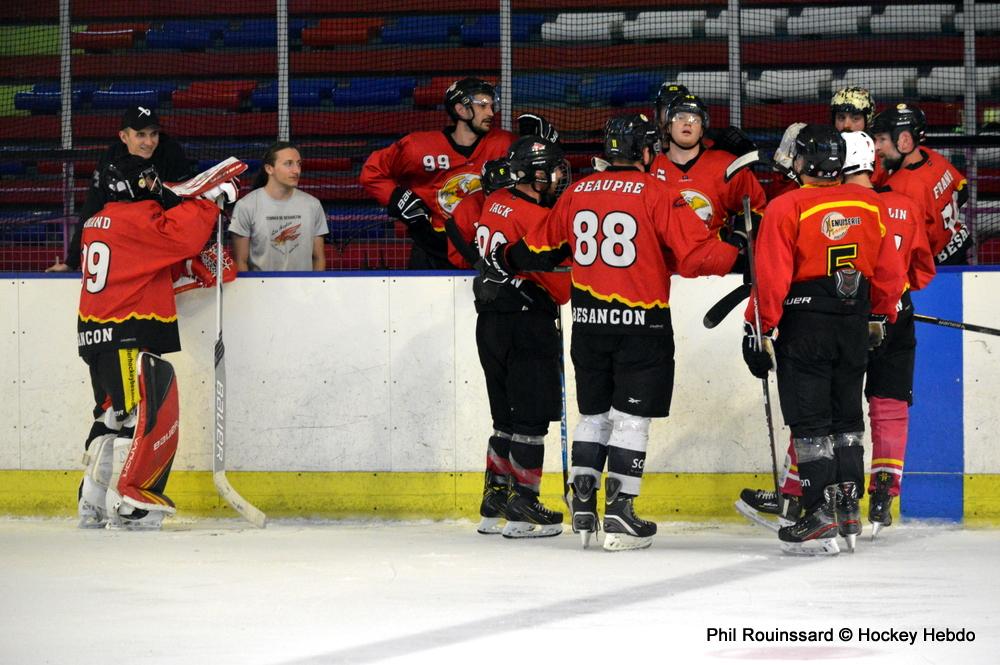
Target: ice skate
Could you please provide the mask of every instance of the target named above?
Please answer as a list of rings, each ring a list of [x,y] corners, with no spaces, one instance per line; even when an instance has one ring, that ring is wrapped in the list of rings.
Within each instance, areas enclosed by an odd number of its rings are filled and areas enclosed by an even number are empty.
[[[891,476],[885,472],[877,474],[875,488],[870,500],[868,517],[872,527],[872,540],[874,540],[880,530],[892,524],[891,506],[894,498],[888,493],[891,486]]]
[[[735,507],[738,512],[751,521],[759,525],[777,532],[780,527],[793,525],[799,518],[801,510],[797,496],[783,495],[784,500],[782,505],[779,505],[778,494],[773,491],[746,488],[741,492],[739,500],[735,503]],[[763,515],[776,515],[778,519],[771,519]]]
[[[477,532],[485,535],[500,534],[503,528],[500,524],[501,520],[506,518],[505,509],[508,499],[509,488],[506,476],[501,476],[487,471],[480,510],[481,520],[477,528]]]
[[[580,475],[575,478],[572,484],[572,494],[571,503],[573,532],[580,534],[582,548],[587,549],[592,536],[600,530],[597,513],[597,479],[590,475]]]
[[[839,535],[844,538],[848,551],[853,553],[855,551],[857,536],[862,532],[862,525],[860,519],[860,510],[858,502],[858,491],[857,484],[852,481],[846,481],[839,484],[837,494],[836,513]]]
[[[836,541],[837,527],[835,508],[837,485],[830,485],[824,491],[825,502],[792,525],[780,528],[778,534],[783,552],[795,555],[836,555],[840,551]]]
[[[609,477],[606,481],[607,498],[603,523],[605,534],[603,548],[608,551],[621,551],[647,548],[651,546],[652,538],[656,533],[657,527],[655,523],[641,519],[634,512],[634,496],[620,493],[621,481]]]
[[[116,530],[139,531],[156,531],[161,530],[163,520],[167,513],[156,510],[133,509],[127,514],[121,514],[121,509],[128,509],[124,504],[116,514],[110,516],[106,526],[107,529]]]
[[[85,529],[101,529],[105,527],[107,523],[107,515],[103,507],[99,507],[89,502],[84,498],[80,497],[78,504],[78,514],[79,518],[78,527]]]
[[[549,537],[559,535],[562,531],[563,513],[550,510],[540,503],[538,494],[521,486],[517,486],[509,492],[509,500],[506,507],[507,523],[501,533],[506,538],[524,538]]]

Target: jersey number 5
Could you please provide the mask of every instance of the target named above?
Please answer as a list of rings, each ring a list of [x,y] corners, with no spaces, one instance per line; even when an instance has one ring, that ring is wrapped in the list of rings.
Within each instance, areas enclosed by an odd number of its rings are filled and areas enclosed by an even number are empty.
[[[105,288],[107,281],[110,264],[110,257],[111,251],[109,246],[103,242],[95,241],[83,247],[84,261],[84,282],[86,290],[90,293],[98,293]]]
[[[853,260],[858,257],[858,247],[856,243],[851,244],[830,246],[827,249],[828,262],[827,275],[831,275],[838,270],[845,268],[855,268]]]
[[[637,222],[631,215],[618,211],[610,212],[600,220],[595,212],[588,210],[580,210],[574,218],[573,223],[575,241],[574,262],[582,266],[592,265],[599,257],[609,267],[624,268],[633,264],[636,259],[636,248],[633,242],[637,234]],[[598,230],[604,238],[598,242]]]

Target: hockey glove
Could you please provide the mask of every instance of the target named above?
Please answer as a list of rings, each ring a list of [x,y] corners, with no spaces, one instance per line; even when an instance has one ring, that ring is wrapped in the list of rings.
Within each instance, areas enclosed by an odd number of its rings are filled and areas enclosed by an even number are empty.
[[[778,330],[774,328],[761,335],[759,347],[755,329],[751,323],[745,321],[744,326],[743,353],[744,360],[753,376],[762,379],[766,379],[770,370],[776,369],[776,362],[774,350],[774,342],[778,335]]]
[[[431,217],[431,212],[425,203],[410,190],[404,187],[397,187],[393,192],[387,207],[387,214],[391,217],[402,221],[405,225],[409,226],[422,221],[430,225]]]
[[[505,257],[506,243],[499,243],[488,254],[478,261],[474,267],[479,273],[479,279],[481,283],[477,286],[474,280],[474,291],[477,299],[485,303],[493,302],[497,297],[501,286],[510,282],[513,274]]]
[[[793,160],[792,156],[795,146],[795,141],[802,128],[806,126],[805,123],[798,122],[792,124],[787,127],[783,135],[779,146],[774,153],[773,157],[773,161],[787,172],[791,170]]]
[[[731,126],[719,130],[713,137],[714,144],[713,147],[719,149],[727,151],[736,156],[744,155],[758,149],[755,143],[741,128]]]
[[[559,138],[559,133],[551,123],[541,115],[526,113],[520,115],[517,119],[519,136],[536,135],[553,144],[557,142]]]
[[[229,181],[224,182],[209,189],[200,195],[203,198],[215,202],[220,202],[221,205],[226,205],[234,203],[237,199],[239,195],[239,180],[235,178]]]
[[[215,286],[217,265],[217,244],[213,243],[211,246],[202,251],[199,255],[175,265],[172,269],[173,287],[176,294],[199,288],[211,288]],[[238,273],[229,251],[224,248],[222,257],[223,283],[234,281]]]
[[[868,328],[868,346],[869,350],[874,350],[881,346],[885,338],[886,330],[886,324],[887,316],[883,315],[877,315],[873,314],[869,315]]]

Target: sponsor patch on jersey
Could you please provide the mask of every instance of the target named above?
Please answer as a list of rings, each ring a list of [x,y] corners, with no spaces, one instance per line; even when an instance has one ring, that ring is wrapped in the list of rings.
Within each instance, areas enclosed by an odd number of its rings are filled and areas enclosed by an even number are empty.
[[[446,213],[450,215],[461,201],[467,196],[481,189],[481,182],[480,175],[475,173],[462,173],[451,177],[439,190],[437,196],[439,206]]]
[[[837,211],[831,211],[824,216],[821,222],[821,230],[824,236],[832,240],[840,240],[845,236],[851,226],[857,226],[861,224],[861,217],[846,217],[841,213]]]

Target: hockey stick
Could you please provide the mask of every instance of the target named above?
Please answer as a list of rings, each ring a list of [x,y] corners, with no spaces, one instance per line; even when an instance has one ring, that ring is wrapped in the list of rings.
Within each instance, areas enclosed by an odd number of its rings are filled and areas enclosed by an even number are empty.
[[[759,306],[759,285],[757,281],[754,260],[754,246],[753,221],[749,196],[744,194],[743,203],[748,236],[747,251],[747,258],[750,276],[750,295],[753,305],[755,320],[755,335],[758,349],[763,349],[761,325]],[[769,386],[769,380],[766,375],[762,380],[765,413],[772,460],[772,475],[776,494],[779,500],[779,507],[783,512],[784,506],[784,499],[781,493],[778,478],[776,446]]]
[[[710,308],[704,317],[703,322],[704,327],[711,329],[715,327],[740,303],[749,297],[751,289],[749,284],[741,284],[723,297],[714,305]]]
[[[800,182],[798,176],[790,169],[784,167],[765,155],[759,150],[755,150],[738,157],[729,164],[725,171],[724,179],[727,183],[740,171],[758,164],[768,167],[775,171],[796,182]]]
[[[568,455],[567,403],[566,396],[564,338],[560,307],[560,314],[556,321],[560,339],[559,369],[561,392],[561,414],[560,433],[563,488],[563,499],[572,515],[572,507],[570,497]]]
[[[925,315],[916,314],[912,315],[915,321],[953,328],[962,330],[990,335],[1000,336],[1000,329],[992,328],[978,325],[955,321],[942,319]]]
[[[219,494],[241,515],[259,529],[266,526],[266,515],[241,496],[231,485],[226,476],[225,458],[226,448],[225,434],[226,428],[226,374],[224,358],[225,351],[223,340],[223,297],[222,290],[223,250],[223,200],[221,196],[217,202],[220,208],[217,225],[216,238],[219,249],[216,261],[216,332],[215,355],[215,389],[214,402],[215,424],[214,435],[213,480]]]

